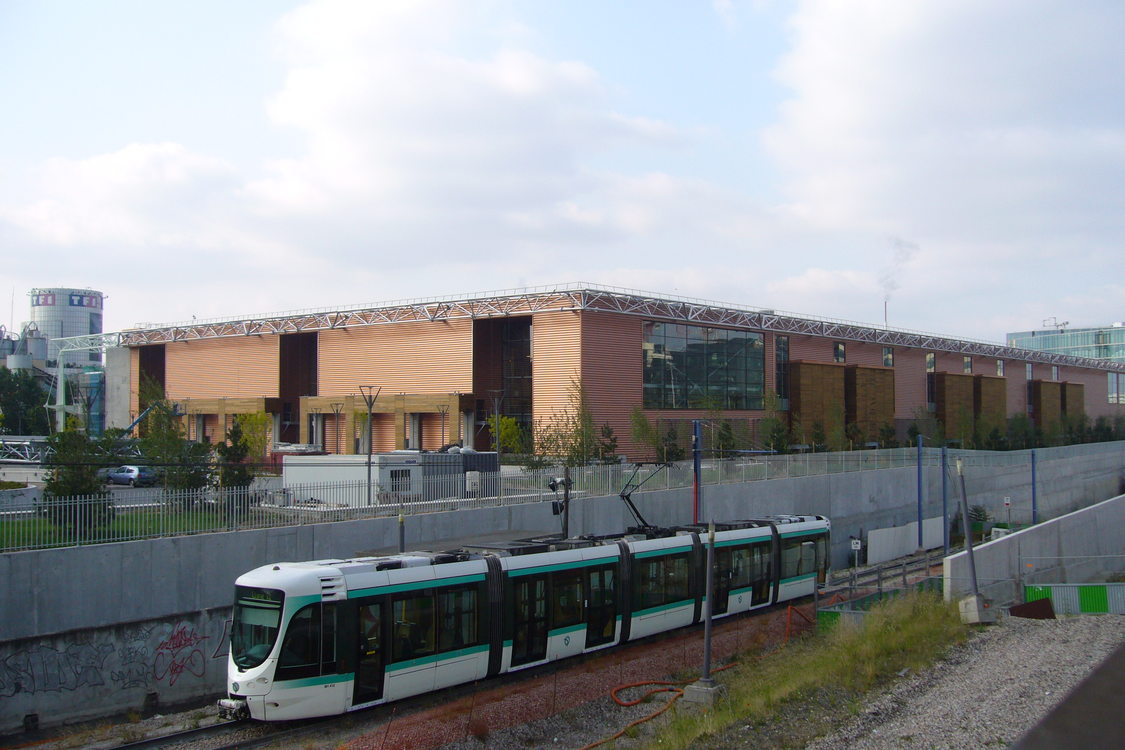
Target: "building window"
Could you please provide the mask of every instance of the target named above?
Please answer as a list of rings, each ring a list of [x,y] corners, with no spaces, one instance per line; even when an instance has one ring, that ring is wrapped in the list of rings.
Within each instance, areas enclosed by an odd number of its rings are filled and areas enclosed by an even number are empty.
[[[1059,367],[1056,365],[1052,365],[1052,380],[1057,381],[1059,380]]]
[[[963,373],[972,373],[972,356],[963,356]]]
[[[1030,382],[1033,378],[1033,366],[1030,362],[1025,365],[1025,371],[1026,379]]]
[[[643,402],[646,409],[690,409],[761,410],[764,403],[764,343],[762,334],[745,331],[646,321],[643,325],[642,353],[643,357]]]
[[[1108,397],[1108,403],[1113,404],[1119,403],[1118,378],[1117,373],[1111,373],[1107,373]]]
[[[997,376],[1003,377],[1005,364],[1004,360],[998,359],[996,363],[996,372]]]
[[[845,350],[845,344],[841,342],[834,342],[834,349],[833,358],[835,362],[842,363],[846,361]]]
[[[789,389],[789,336],[776,335],[775,340],[775,389],[780,401],[779,408],[788,409]]]
[[[1025,367],[1026,379],[1026,393],[1027,413],[1030,414],[1034,413],[1034,407],[1033,402],[1034,398],[1033,379],[1033,365],[1030,363],[1026,363]]]
[[[893,347],[883,347],[883,366],[888,367],[894,367],[894,351]]]
[[[927,352],[925,361],[927,373],[932,373],[936,371],[936,355],[932,352]]]

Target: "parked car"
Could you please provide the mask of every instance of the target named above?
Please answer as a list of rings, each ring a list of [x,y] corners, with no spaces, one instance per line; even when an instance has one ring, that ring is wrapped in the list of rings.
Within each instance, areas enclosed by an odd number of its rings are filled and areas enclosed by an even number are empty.
[[[107,483],[134,486],[154,486],[157,482],[157,473],[151,468],[146,466],[124,465],[110,470],[106,474]]]

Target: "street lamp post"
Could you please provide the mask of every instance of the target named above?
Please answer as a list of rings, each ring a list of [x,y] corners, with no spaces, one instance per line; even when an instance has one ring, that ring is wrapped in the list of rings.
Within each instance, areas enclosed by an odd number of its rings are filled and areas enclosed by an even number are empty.
[[[340,423],[340,418],[343,407],[343,402],[334,402],[330,404],[334,414],[334,428],[335,440],[334,438],[335,453],[339,455]]]
[[[360,385],[359,387],[367,408],[367,459],[366,463],[367,473],[367,505],[372,506],[372,492],[371,473],[373,442],[372,415],[373,406],[382,388],[370,385]]]

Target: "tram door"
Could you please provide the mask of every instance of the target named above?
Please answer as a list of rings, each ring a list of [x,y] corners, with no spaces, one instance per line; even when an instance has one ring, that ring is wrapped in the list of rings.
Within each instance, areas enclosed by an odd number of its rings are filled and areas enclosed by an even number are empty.
[[[548,638],[547,607],[547,575],[521,576],[513,580],[514,620],[512,662],[513,666],[542,660],[546,658]]]
[[[383,693],[386,639],[384,635],[384,618],[383,604],[379,602],[361,604],[358,609],[358,657],[354,685],[353,706],[380,699]]]
[[[587,634],[585,643],[587,648],[608,643],[615,639],[616,629],[615,565],[590,568],[587,572]]]
[[[713,604],[712,615],[721,615],[727,612],[732,581],[732,549],[728,547],[720,548],[714,549],[713,588],[714,600]]]

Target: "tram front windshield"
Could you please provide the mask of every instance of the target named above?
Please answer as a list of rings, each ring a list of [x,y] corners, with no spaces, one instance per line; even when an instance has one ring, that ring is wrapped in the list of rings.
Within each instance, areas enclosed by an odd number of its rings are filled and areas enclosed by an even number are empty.
[[[231,654],[234,662],[241,670],[261,665],[269,655],[278,636],[284,596],[282,591],[270,589],[236,586],[236,602],[234,608],[231,635]]]

